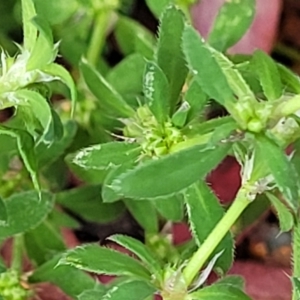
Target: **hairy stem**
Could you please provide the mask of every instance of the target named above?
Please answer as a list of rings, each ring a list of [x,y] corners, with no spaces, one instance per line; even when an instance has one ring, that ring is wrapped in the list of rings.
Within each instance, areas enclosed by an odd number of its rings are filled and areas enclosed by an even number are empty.
[[[11,269],[15,270],[19,275],[22,271],[22,267],[23,249],[23,234],[19,234],[15,236],[13,240],[13,244],[11,268]]]
[[[293,251],[293,277],[300,278],[300,262],[299,258],[300,252],[300,225],[298,221],[297,223],[294,227],[293,232],[293,239],[292,243]],[[297,290],[295,284],[293,284],[293,295],[292,300],[297,300],[299,299]]]
[[[207,260],[224,237],[245,209],[251,202],[246,196],[245,189],[241,188],[235,200],[226,213],[209,235],[202,245],[200,247],[194,254],[183,271],[183,275],[185,279],[187,286],[191,284],[199,271],[204,265]]]

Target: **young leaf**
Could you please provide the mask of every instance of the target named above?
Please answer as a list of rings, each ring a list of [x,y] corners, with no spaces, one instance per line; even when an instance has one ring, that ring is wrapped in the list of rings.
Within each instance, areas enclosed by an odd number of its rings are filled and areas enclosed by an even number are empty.
[[[258,77],[263,90],[266,97],[269,101],[276,100],[280,98],[283,92],[283,87],[280,79],[280,75],[275,62],[267,54],[260,50],[255,50],[251,63],[253,64],[253,69],[256,73]]]
[[[203,242],[222,217],[224,213],[222,208],[218,200],[207,186],[204,181],[200,181],[191,186],[185,191],[184,196],[185,201],[189,218],[190,226],[194,237],[199,247]],[[215,250],[212,255],[212,257],[218,253],[224,251],[221,256],[216,262],[216,266],[220,268],[225,272],[230,268],[233,258],[233,241],[229,232]]]
[[[169,96],[167,107],[170,105],[171,111],[173,113],[176,105],[188,72],[181,45],[182,43],[182,35],[184,28],[184,16],[182,12],[174,6],[169,6],[164,12],[162,16],[159,28],[159,35],[157,47],[156,58],[158,66],[160,67],[165,74],[169,82],[170,92],[165,96]]]
[[[32,137],[25,131],[17,130],[18,129],[13,129],[2,126],[0,126],[0,134],[3,134],[8,135],[16,139],[18,149],[23,161],[25,166],[29,173],[32,179],[33,183],[35,189],[40,193],[40,186],[37,173],[37,165],[35,153],[34,148],[34,141]]]
[[[0,226],[1,224],[4,225],[7,223],[7,212],[5,204],[2,198],[0,196]]]
[[[198,145],[166,156],[156,160],[150,160],[123,174],[122,174],[113,181],[112,187],[117,193],[126,197],[137,199],[147,199],[168,196],[180,192],[188,187],[199,179],[205,177],[211,170],[215,168],[226,155],[230,147],[229,145],[219,145],[216,147],[208,148],[202,145]]]
[[[120,283],[116,285],[115,285],[110,289],[107,292],[101,299],[104,300],[144,300],[152,295],[157,291],[154,287],[143,281],[124,281]]]
[[[209,286],[199,290],[190,294],[190,299],[193,300],[221,300],[219,299],[226,300],[252,300],[247,295],[238,288],[235,287],[230,285],[224,284],[215,284],[210,286]]]
[[[293,216],[292,214],[284,204],[274,195],[270,193],[266,193],[267,196],[272,204],[275,208],[278,215],[279,220],[280,224],[280,228],[282,232],[288,231],[291,230],[294,225],[294,221]]]
[[[296,94],[300,94],[300,80],[298,76],[289,69],[286,67],[278,63],[276,64],[277,68],[280,75],[281,80],[283,87],[284,90],[288,92],[291,92]]]
[[[78,295],[82,293],[82,291],[86,290],[95,289],[95,280],[89,275],[79,270],[69,266],[57,266],[58,263],[61,257],[61,255],[53,258],[41,266],[34,270],[33,274],[29,276],[29,283],[50,282],[60,288],[64,292],[68,295],[76,299]],[[98,290],[102,287],[105,292],[105,288],[100,283],[96,283]]]
[[[188,102],[184,101],[173,115],[171,119],[173,125],[179,128],[182,128],[186,123],[187,122],[190,109],[190,106]]]
[[[169,84],[167,79],[165,75],[161,69],[160,69],[156,63],[149,61],[147,63],[144,75],[144,82],[143,89],[147,104],[148,104],[149,108],[157,120],[160,124],[164,124],[169,115],[170,109],[170,104],[168,103],[169,93]]]
[[[83,270],[99,274],[115,275],[120,276],[124,276],[135,277],[133,278],[149,281],[151,275],[147,269],[135,259],[127,255],[108,248],[103,248],[98,245],[94,244],[90,244],[84,246],[76,247],[75,249],[69,250],[61,260],[60,259],[59,265],[69,265],[77,268]]]
[[[294,167],[285,154],[283,150],[278,147],[274,142],[267,137],[262,135],[256,135],[256,146],[260,152],[264,157],[264,159],[279,189],[282,193],[291,208],[295,211],[297,211],[299,207],[299,196],[298,192],[299,186],[299,180],[298,175]]]
[[[46,217],[52,209],[54,204],[53,198],[50,194],[43,192],[40,198],[37,192],[33,191],[26,192],[13,194],[10,198],[5,199],[8,220],[6,224],[0,223],[0,239],[10,237],[16,234],[25,232],[34,228],[38,226]]]
[[[69,72],[63,67],[62,66],[55,63],[51,63],[43,67],[41,71],[51,75],[56,79],[60,80],[61,81],[69,88],[72,102],[71,115],[73,115],[77,98],[77,92],[75,84]]]
[[[117,166],[128,161],[135,161],[138,157],[140,153],[139,145],[137,143],[115,142],[108,142],[110,143],[99,144],[88,147],[83,149],[72,155],[72,163],[86,169],[96,169],[103,170],[108,168],[111,166]]]
[[[222,52],[226,50],[230,47],[237,43],[243,36],[246,32],[250,26],[254,18],[255,14],[255,7],[256,5],[255,0],[244,0],[241,4],[240,1],[226,1],[219,11],[219,12],[209,36],[208,40],[210,45],[216,49]]]
[[[150,201],[145,201],[141,202],[135,201],[131,199],[125,199],[124,202],[125,203],[127,208],[136,221],[140,224],[143,229],[148,233],[157,233],[159,229],[158,222],[158,217],[154,206],[152,202]]]
[[[173,221],[174,222],[178,222],[182,221],[184,214],[184,205],[183,200],[181,195],[173,195],[163,199],[154,200],[153,203],[156,208],[161,215],[167,220]]]
[[[114,111],[118,115],[124,117],[129,117],[134,114],[134,110],[128,105],[120,94],[107,82],[99,72],[91,66],[83,59],[80,64],[80,69],[86,83],[88,87],[95,97],[100,100],[100,104],[104,107]]]
[[[194,29],[190,26],[186,26],[183,35],[183,49],[188,63],[195,76],[195,80],[197,81],[203,91],[211,98],[215,100],[221,104],[226,106],[226,101],[232,101],[234,97],[226,78],[221,68],[218,64],[213,55],[207,46],[206,46],[204,41]]]
[[[77,214],[87,221],[94,222],[109,222],[115,220],[120,214],[124,212],[124,206],[121,202],[113,203],[109,205],[102,202],[101,195],[101,190],[100,186],[91,186],[87,186],[79,187],[61,192],[56,195],[56,203],[57,203]]]
[[[37,35],[37,30],[36,28],[31,21],[32,19],[36,14],[36,13],[34,5],[33,0],[22,0],[22,19],[23,23],[24,41],[24,48],[30,52],[31,52],[35,44],[36,39]]]
[[[236,275],[229,275],[217,281],[216,284],[229,285],[230,285],[241,290],[245,289],[244,288],[244,278],[240,276]]]
[[[128,236],[118,234],[110,237],[108,239],[124,247],[137,256],[150,271],[151,273],[152,274],[156,276],[161,274],[161,265],[160,263],[150,250],[141,242],[136,239],[133,238]]]

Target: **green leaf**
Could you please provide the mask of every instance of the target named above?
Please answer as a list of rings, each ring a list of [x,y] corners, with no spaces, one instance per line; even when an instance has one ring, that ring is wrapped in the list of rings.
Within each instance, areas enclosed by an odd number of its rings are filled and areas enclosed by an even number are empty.
[[[64,251],[66,248],[61,235],[57,230],[50,222],[46,220],[37,227],[32,230],[25,233],[24,237],[26,252],[31,261],[38,265],[40,265],[51,259],[55,255],[59,253]]]
[[[100,102],[100,104],[104,107],[114,111],[118,115],[125,117],[129,117],[134,114],[134,110],[128,105],[120,94],[105,80],[103,76],[99,73],[83,59],[80,64],[80,69],[84,79],[89,89]]]
[[[103,286],[103,289],[99,290],[95,289],[90,290],[86,290],[78,296],[78,300],[95,300],[104,299],[102,298],[106,293],[106,291]]]
[[[256,5],[255,0],[245,0],[242,4],[238,1],[226,1],[219,11],[218,15],[214,23],[208,39],[210,45],[211,45],[218,50],[223,52],[238,42],[243,36],[246,32],[250,26],[254,18],[255,14],[255,7]]]
[[[54,141],[50,146],[45,144],[45,143],[40,142],[35,148],[39,167],[42,167],[46,165],[49,165],[54,162],[61,156],[63,155],[66,150],[71,144],[72,143],[74,138],[77,131],[77,124],[73,121],[68,121],[64,126],[64,136],[58,141]]]
[[[291,278],[291,279],[296,295],[295,295],[298,299],[300,296],[300,278],[294,276],[294,277]]]
[[[280,228],[282,232],[289,231],[291,230],[294,225],[294,221],[293,216],[292,214],[284,204],[274,195],[270,193],[266,193],[267,196],[272,204],[275,208],[278,215],[279,220],[280,224]]]
[[[7,222],[7,211],[6,206],[2,198],[0,196],[0,224],[1,224],[5,225]]]
[[[140,53],[133,53],[124,58],[121,62],[111,69],[109,73],[107,74],[106,79],[116,90],[116,91],[122,95],[127,95],[125,94],[133,95],[137,95],[142,93],[143,85],[143,80],[144,70],[146,65],[146,61]]]
[[[186,26],[183,35],[183,49],[188,63],[193,73],[195,78],[202,89],[209,97],[215,100],[221,104],[226,106],[226,101],[232,101],[234,97],[227,80],[221,68],[218,64],[213,55],[197,32],[190,26]]]
[[[254,71],[257,75],[266,97],[269,101],[276,100],[280,98],[283,92],[283,87],[281,82],[280,75],[279,71],[278,71],[276,63],[272,59],[272,58],[262,51],[257,49],[254,53],[251,63]]]
[[[34,149],[34,141],[32,137],[25,131],[17,130],[18,129],[13,129],[2,126],[0,126],[0,134],[3,134],[8,135],[16,139],[18,149],[23,161],[25,166],[29,173],[33,182],[34,187],[40,194],[40,186],[37,173],[37,165],[35,153],[33,149]]]
[[[217,145],[218,143],[227,139],[230,139],[230,135],[234,132],[236,132],[238,128],[238,126],[236,122],[229,122],[225,124],[224,124],[221,126],[216,128],[213,132],[209,142],[212,145]]]
[[[282,149],[281,149],[271,140],[265,136],[259,134],[256,138],[256,146],[263,156],[265,162],[274,178],[275,182],[285,198],[289,206],[295,211],[297,211],[299,207],[299,197],[298,193],[299,187],[299,180],[298,175],[292,164]]]
[[[289,69],[286,67],[282,65],[277,63],[277,68],[280,75],[281,80],[283,87],[283,89],[287,92],[291,92],[296,94],[300,94],[300,80],[298,76]]]
[[[124,16],[119,16],[116,26],[115,31],[115,35],[118,45],[125,56],[126,56],[132,53],[139,53],[147,59],[152,59],[154,50],[155,40],[154,35],[146,28],[139,23],[132,19],[128,18]]]
[[[62,82],[69,88],[71,97],[72,103],[71,115],[73,115],[75,108],[77,97],[77,91],[75,83],[69,72],[63,67],[62,66],[55,63],[51,63],[42,68],[42,72],[44,72],[47,74],[54,76],[54,78],[61,81]]]
[[[224,212],[218,200],[203,180],[190,186],[185,192],[184,197],[189,218],[190,227],[193,235],[199,247],[203,243],[213,229],[223,216]],[[222,251],[224,251],[216,263],[217,267],[221,268],[224,273],[230,268],[233,260],[233,241],[230,233],[227,233],[226,235],[212,254],[211,258]]]
[[[159,19],[161,15],[164,11],[168,4],[169,4],[173,1],[171,0],[146,0],[147,5],[153,14],[155,15],[157,19]]]
[[[33,48],[30,54],[30,56],[26,65],[26,70],[29,71],[41,68],[53,61],[56,55],[56,50],[53,44],[53,38],[51,29],[49,25],[45,20],[38,16],[35,16],[33,20],[32,19],[33,24],[38,28],[39,34],[37,38]]]
[[[31,52],[35,44],[36,39],[37,35],[37,30],[36,28],[31,21],[32,19],[36,14],[34,4],[32,0],[23,0],[21,1],[22,5],[22,19],[23,23],[24,41],[24,45],[25,49]]]
[[[143,229],[148,233],[157,233],[159,228],[158,227],[158,217],[154,206],[152,202],[150,201],[145,201],[141,202],[135,201],[131,199],[125,199],[124,202],[125,203],[127,208],[136,221],[140,224]]]
[[[255,96],[251,89],[248,85],[243,77],[236,67],[226,56],[210,47],[210,50],[214,56],[217,62],[222,69],[223,73],[225,74],[226,78],[231,89],[238,98],[243,100],[246,98],[250,97],[255,100]]]
[[[184,214],[184,205],[183,200],[181,195],[173,195],[163,199],[154,200],[153,203],[154,205],[157,209],[160,214],[167,220],[173,221],[174,222],[178,222],[182,221]]]
[[[221,300],[219,299],[226,300],[252,300],[247,295],[238,288],[235,287],[230,285],[224,284],[215,284],[210,286],[209,286],[199,290],[190,294],[190,299],[193,300]]]
[[[173,115],[171,119],[173,125],[179,128],[181,128],[186,124],[190,110],[190,106],[188,102],[184,101]]]
[[[150,280],[150,274],[148,270],[143,266],[135,259],[127,255],[108,248],[103,248],[98,245],[94,244],[91,244],[83,246],[77,247],[75,249],[69,250],[61,260],[60,259],[59,265],[68,265],[73,266],[79,269],[99,274],[115,275],[120,276],[126,276],[133,277],[137,279],[146,280],[146,281]]]
[[[196,80],[193,80],[190,85],[187,91],[183,96],[185,101],[189,104],[190,108],[188,114],[187,122],[188,121],[190,121],[197,117],[199,117],[203,111],[208,100],[207,96],[203,91],[201,87]]]
[[[148,61],[146,67],[144,75],[144,82],[143,89],[146,100],[149,107],[158,122],[163,125],[169,115],[170,110],[170,106],[168,102],[169,88],[168,80],[163,72],[155,62]]]
[[[26,192],[13,194],[10,198],[5,199],[5,203],[7,211],[8,220],[7,224],[0,223],[0,239],[9,237],[19,233],[22,233],[30,230],[38,226],[46,217],[52,209],[54,204],[53,198],[50,194],[43,192],[40,198],[37,192],[33,191]]]
[[[72,159],[72,163],[86,169],[96,169],[103,170],[108,168],[112,166],[117,166],[127,161],[135,161],[138,157],[140,153],[139,145],[137,143],[115,142],[108,142],[110,143],[99,144],[88,147],[83,149],[72,155],[69,159]]]
[[[94,289],[95,287],[95,280],[89,275],[81,271],[70,266],[57,266],[61,256],[56,256],[41,266],[34,270],[33,274],[29,276],[29,283],[50,282],[57,286],[64,292],[68,295],[75,298],[85,290]],[[97,286],[102,287],[100,283],[97,283]],[[106,289],[103,287],[104,291]]]
[[[229,275],[217,281],[216,284],[229,285],[230,285],[241,290],[245,289],[244,288],[244,278],[238,275]]]
[[[66,208],[77,214],[87,221],[94,222],[109,222],[115,220],[120,214],[124,212],[124,205],[120,202],[110,204],[106,204],[102,202],[101,195],[101,190],[100,186],[84,186],[64,191],[56,194],[56,202]]]
[[[153,295],[156,291],[156,289],[152,286],[145,282],[141,281],[124,281],[120,283],[116,285],[115,285],[110,289],[107,292],[101,299],[104,300],[144,300],[149,296]]]
[[[157,65],[160,67],[165,74],[169,82],[169,93],[166,93],[166,98],[169,97],[167,106],[171,106],[171,113],[175,110],[176,105],[188,72],[182,49],[182,35],[184,28],[184,24],[185,20],[182,11],[173,6],[171,6],[165,10],[162,16],[159,28],[159,35],[156,54]]]
[[[161,267],[160,263],[150,250],[141,242],[136,239],[133,238],[128,236],[118,234],[110,237],[108,239],[124,247],[137,256],[150,271],[152,275],[153,274],[156,277],[161,275]]]
[[[202,145],[198,145],[166,156],[156,160],[150,160],[140,164],[139,166],[121,175],[113,181],[112,187],[117,193],[126,197],[137,199],[147,199],[168,196],[180,192],[188,187],[199,179],[205,177],[211,170],[215,168],[226,155],[230,147],[229,145],[219,145],[216,147],[208,148]]]

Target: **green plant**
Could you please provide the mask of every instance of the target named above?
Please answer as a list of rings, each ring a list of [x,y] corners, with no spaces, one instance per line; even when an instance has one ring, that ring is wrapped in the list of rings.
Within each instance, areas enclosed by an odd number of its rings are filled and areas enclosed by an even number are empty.
[[[257,195],[264,194],[277,211],[282,231],[293,230],[294,263],[293,268],[293,299],[299,298],[300,269],[297,254],[299,250],[299,181],[297,168],[300,130],[298,118],[300,85],[299,78],[261,51],[257,51],[251,56],[225,56],[226,50],[240,39],[251,24],[255,11],[255,0],[245,0],[242,7],[237,1],[226,2],[220,11],[208,38],[205,42],[188,22],[188,7],[193,1],[175,1],[185,12],[169,1],[147,1],[149,6],[160,19],[159,32],[157,42],[150,32],[119,12],[120,2],[89,1],[88,5],[77,1],[64,10],[59,21],[55,21],[54,8],[39,1],[22,0],[22,10],[24,33],[24,43],[18,55],[11,57],[2,50],[0,88],[0,109],[13,108],[13,116],[0,127],[1,138],[0,155],[1,178],[0,195],[0,241],[13,236],[13,260],[9,268],[0,262],[0,295],[5,299],[27,299],[31,294],[22,285],[22,258],[24,250],[36,268],[31,274],[25,274],[28,282],[51,281],[72,297],[78,299],[131,299],[143,300],[150,299],[157,293],[165,300],[222,299],[250,299],[243,291],[242,278],[225,275],[232,263],[234,243],[230,230],[247,207],[260,200]],[[67,251],[61,236],[57,232],[60,226],[77,227],[75,220],[57,210],[58,204],[90,220],[106,222],[117,217],[126,207],[145,230],[145,243],[124,235],[114,235],[108,239],[128,250],[136,257],[93,244],[81,246]],[[235,156],[241,166],[242,184],[234,201],[225,213],[204,179],[227,155]],[[125,58],[115,67],[109,68],[100,54],[104,51],[105,36],[116,14],[118,18],[113,28],[116,37]],[[185,219],[189,222],[193,237],[192,241],[178,247],[171,244],[160,225]],[[51,30],[45,19],[51,22],[57,35],[63,37],[61,50],[73,71],[79,62],[80,76],[76,77],[77,87],[68,71],[54,62],[58,47],[53,41]],[[86,186],[65,191],[61,181],[67,167],[63,160],[64,155],[68,165],[76,175],[87,182]],[[83,10],[84,20],[67,38],[63,26],[53,26],[59,22],[74,23],[74,6]],[[64,108],[67,102],[61,101],[55,106],[50,100],[51,93],[60,93],[73,100],[74,105],[66,106],[77,122],[68,120]],[[207,113],[214,101],[226,109],[229,115],[207,121]],[[107,286],[95,281],[83,271],[119,276]],[[95,20],[90,38],[85,39],[79,50],[70,46],[90,23]],[[213,285],[206,285],[207,278],[213,268],[221,278]],[[284,149],[292,143],[295,153],[286,156]],[[66,91],[64,86],[51,81],[62,81],[71,91]],[[77,109],[74,104],[78,95]]]

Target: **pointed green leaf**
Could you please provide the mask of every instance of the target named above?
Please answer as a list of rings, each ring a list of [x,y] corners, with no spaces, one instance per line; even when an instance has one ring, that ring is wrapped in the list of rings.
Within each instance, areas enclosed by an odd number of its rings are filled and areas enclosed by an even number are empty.
[[[258,149],[264,157],[264,160],[274,178],[275,181],[279,189],[282,193],[291,208],[295,211],[297,211],[299,207],[299,196],[298,192],[299,188],[299,180],[298,175],[294,167],[282,149],[279,148],[275,143],[265,136],[260,135],[256,137],[256,142]]]
[[[198,246],[200,246],[223,216],[224,212],[218,200],[203,180],[194,184],[187,189],[184,194],[185,201],[189,218],[190,227]],[[217,261],[216,266],[220,268],[225,272],[230,268],[233,260],[233,241],[230,233],[227,234],[220,243],[213,253],[211,257],[222,251],[224,251]]]
[[[127,208],[136,221],[140,224],[143,229],[148,233],[157,233],[159,228],[158,223],[158,217],[154,206],[152,202],[150,201],[145,201],[141,202],[135,201],[131,199],[125,199],[124,202],[125,203]]]
[[[37,30],[36,28],[31,21],[32,19],[36,14],[35,8],[34,5],[33,0],[22,0],[22,19],[23,23],[24,41],[24,45],[25,49],[31,52],[35,44],[36,39],[37,35]]]
[[[127,94],[134,95],[141,94],[143,86],[143,79],[144,71],[146,64],[144,57],[139,53],[133,53],[124,58],[121,62],[111,69],[109,73],[107,74],[106,79],[122,96]],[[119,79],[122,78],[122,80]]]
[[[230,147],[229,145],[219,145],[216,147],[208,148],[202,145],[198,145],[163,157],[157,160],[150,160],[142,163],[134,169],[127,172],[121,175],[112,182],[112,187],[117,193],[126,197],[138,199],[147,199],[159,197],[163,197],[177,193],[185,189],[195,182],[199,179],[204,177],[213,169],[217,166],[226,155]]]
[[[40,186],[37,171],[37,164],[36,157],[34,149],[34,141],[31,135],[29,135],[26,131],[16,130],[18,129],[13,129],[2,126],[0,126],[0,134],[3,134],[8,135],[16,139],[17,143],[17,145],[20,155],[21,156],[25,166],[30,175],[35,189],[40,193]]]
[[[61,258],[61,255],[53,258],[41,266],[35,269],[33,273],[29,277],[29,282],[32,283],[45,282],[49,282],[57,286],[64,292],[68,295],[76,299],[78,295],[82,293],[82,291],[87,290],[94,289],[96,284],[99,289],[103,286],[99,283],[96,283],[94,278],[87,274],[73,267],[69,266],[56,266]],[[104,286],[102,290],[105,290]]]
[[[158,66],[160,67],[165,74],[169,82],[170,92],[165,95],[170,97],[168,103],[171,108],[171,112],[173,112],[177,103],[188,72],[182,49],[182,35],[184,28],[184,16],[181,10],[177,9],[174,5],[165,10],[162,16],[159,28],[159,35],[156,56]]]
[[[120,283],[116,285],[115,285],[110,289],[107,292],[101,299],[104,300],[144,300],[148,297],[152,295],[157,291],[154,287],[143,281],[124,281]]]
[[[160,69],[156,63],[148,61],[146,67],[144,75],[144,82],[143,89],[146,100],[149,107],[156,119],[160,124],[164,124],[169,115],[170,109],[170,104],[168,103],[169,91],[169,86],[168,81],[165,75],[161,69]]]
[[[154,205],[157,209],[160,214],[167,220],[173,221],[174,222],[178,222],[182,221],[184,214],[184,203],[181,195],[173,195],[162,199],[154,200],[153,203]]]
[[[236,96],[240,99],[245,99],[246,97],[250,97],[255,100],[255,96],[251,89],[248,85],[243,77],[234,64],[224,55],[220,52],[217,51],[211,47],[209,47],[210,50],[214,56],[217,62],[222,69],[222,70],[225,75],[229,85]]]
[[[115,220],[120,214],[124,212],[124,205],[120,202],[109,204],[109,205],[102,202],[101,195],[101,186],[91,186],[87,186],[79,187],[61,192],[56,195],[56,203],[57,203],[70,210],[84,219],[91,222],[109,222]]]
[[[288,231],[291,230],[294,225],[294,221],[293,216],[292,214],[284,204],[274,195],[270,193],[266,193],[267,196],[272,204],[275,208],[276,212],[277,212],[280,224],[280,228],[282,232]]]
[[[300,278],[296,277],[292,277],[291,280],[294,288],[295,294],[295,295],[298,299],[300,296]]]
[[[209,49],[206,45],[204,41],[194,29],[190,26],[186,26],[183,35],[183,49],[188,63],[198,83],[204,92],[211,98],[217,101],[221,104],[226,106],[226,101],[232,101],[234,97],[227,80],[221,68],[218,64],[213,55]]]
[[[97,169],[102,170],[106,169],[111,166],[117,166],[127,161],[135,161],[138,157],[140,153],[139,146],[137,143],[115,142],[108,142],[110,143],[99,144],[88,147],[81,150],[69,157],[69,159],[72,159],[72,163],[86,169]]]
[[[68,251],[62,259],[60,260],[59,265],[68,265],[73,266],[79,269],[95,273],[100,274],[114,275],[135,277],[137,279],[147,280],[146,281],[150,280],[150,274],[148,270],[141,264],[135,259],[127,255],[108,248],[103,248],[98,245],[94,244],[88,244],[90,245],[80,246]]]
[[[150,270],[151,274],[155,274],[155,277],[161,273],[161,267],[160,263],[150,250],[141,242],[136,239],[133,238],[128,236],[118,234],[110,237],[108,239],[124,247],[137,256],[149,270]]]
[[[147,5],[153,14],[155,15],[157,19],[159,19],[161,15],[164,11],[168,4],[169,4],[173,1],[171,0],[146,0]]]
[[[296,75],[296,74],[286,67],[282,65],[277,63],[277,68],[280,75],[281,80],[283,87],[284,90],[288,92],[297,93],[295,94],[300,94],[300,81],[299,76]]]
[[[217,281],[216,284],[221,284],[234,286],[234,287],[239,289],[242,290],[244,289],[245,281],[244,283],[244,278],[238,275],[227,275],[227,276]]]
[[[219,11],[218,15],[215,21],[209,36],[208,40],[210,45],[211,45],[218,50],[223,52],[238,42],[243,36],[246,32],[250,26],[254,18],[255,14],[255,8],[256,4],[255,0],[245,0],[241,3],[240,1],[226,1]]]
[[[42,71],[55,77],[55,79],[62,81],[70,90],[70,92],[72,103],[71,115],[73,115],[77,98],[77,92],[75,84],[73,79],[68,71],[63,67],[62,66],[55,63],[51,63],[42,68]]]
[[[219,299],[226,300],[251,300],[251,298],[249,297],[243,292],[240,289],[230,285],[222,284],[216,284],[209,286],[199,290],[190,294],[190,299],[193,300],[221,300]]]
[[[102,297],[106,294],[106,290],[104,288],[101,290],[94,289],[90,290],[86,290],[78,296],[78,300],[96,300],[103,299]]]
[[[0,196],[0,224],[6,224],[7,222],[7,212],[5,204],[2,198]]]
[[[272,59],[272,58],[262,51],[257,49],[254,53],[251,63],[254,71],[257,75],[266,97],[269,101],[276,100],[280,98],[283,92],[283,87],[281,82],[280,75],[279,71],[278,71],[276,63]]]
[[[197,117],[198,117],[202,114],[208,99],[207,95],[204,93],[201,87],[196,80],[193,80],[188,89],[184,95],[184,100],[189,104],[190,108],[188,114],[187,122],[188,121],[190,121]]]
[[[7,224],[0,223],[0,239],[9,237],[19,233],[23,233],[36,227],[42,222],[53,208],[54,203],[52,195],[43,192],[40,198],[37,192],[33,191],[27,191],[29,192],[17,193],[6,199],[5,198],[5,203],[7,211],[8,220]]]
[[[120,94],[105,80],[103,76],[99,73],[83,59],[80,64],[80,69],[85,81],[87,85],[90,90],[100,102],[103,107],[114,111],[118,115],[125,117],[129,117],[134,114],[134,110],[128,105]]]

